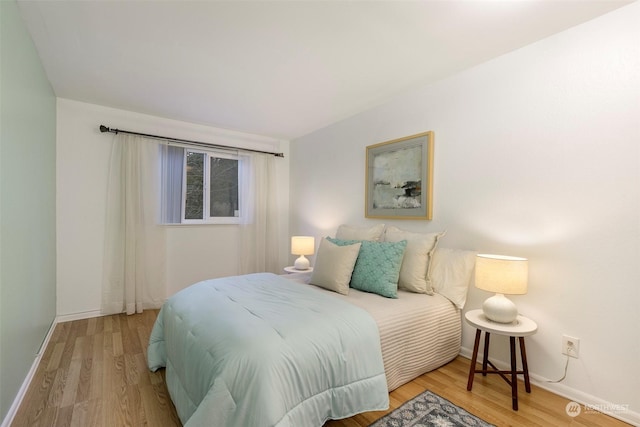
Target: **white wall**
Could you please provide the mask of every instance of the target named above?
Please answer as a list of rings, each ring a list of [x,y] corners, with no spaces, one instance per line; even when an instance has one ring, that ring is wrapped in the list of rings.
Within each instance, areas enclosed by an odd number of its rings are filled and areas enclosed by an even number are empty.
[[[173,137],[250,148],[284,152],[286,158],[277,160],[278,187],[284,189],[279,195],[278,205],[281,212],[281,243],[280,257],[283,266],[287,264],[288,240],[288,199],[289,173],[288,142],[252,135],[244,134],[64,99],[58,99],[57,168],[57,267],[57,315],[69,318],[95,315],[100,309],[102,265],[108,167],[113,134],[101,134],[98,129],[99,125]],[[167,226],[167,297],[191,284],[204,279],[238,274],[237,265],[237,225],[198,225],[186,226]]]
[[[633,368],[640,358],[639,310],[640,290],[640,57],[640,4],[635,3],[509,54],[291,142],[292,232],[321,236],[333,233],[340,223],[371,224],[379,221],[364,219],[365,146],[433,129],[435,133],[434,221],[386,221],[400,227],[415,230],[448,230],[440,245],[530,258],[530,283],[528,295],[513,297],[522,312],[537,321],[540,331],[528,340],[529,369],[539,378],[560,379],[565,359],[560,353],[562,333],[581,338],[580,359],[571,360],[566,381],[553,389],[589,403],[629,404],[631,412],[616,415],[630,417],[640,424],[640,376]],[[499,360],[508,361],[507,341],[494,336],[491,354]],[[477,309],[489,294],[472,287],[466,309]],[[472,347],[473,329],[464,325],[463,346],[467,352]]]

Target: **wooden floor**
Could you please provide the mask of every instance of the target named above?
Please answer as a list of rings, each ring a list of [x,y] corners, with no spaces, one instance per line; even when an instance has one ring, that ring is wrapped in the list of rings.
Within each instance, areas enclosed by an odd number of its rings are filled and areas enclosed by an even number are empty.
[[[146,348],[151,330],[158,311],[145,311],[144,313],[130,316],[118,315],[62,323],[58,324],[44,353],[38,369],[12,424],[16,427],[91,426],[181,426],[167,391],[164,379],[164,370],[154,373],[148,371],[146,363]]]
[[[583,412],[574,419],[566,414],[566,407],[569,400],[533,385],[531,394],[525,393],[523,381],[519,381],[518,397],[519,411],[511,410],[511,387],[497,375],[488,375],[484,377],[480,374],[476,374],[472,391],[466,391],[470,360],[459,356],[454,361],[432,372],[425,374],[390,393],[390,407],[389,411],[363,413],[348,419],[327,422],[324,427],[364,427],[426,390],[433,392],[488,422],[497,426],[506,426],[559,427],[563,426],[580,427],[584,426],[599,427],[612,427],[627,426],[630,425],[601,413]]]
[[[132,316],[118,315],[75,321],[58,324],[44,353],[38,369],[12,424],[13,427],[94,426],[137,426],[168,427],[181,425],[167,391],[163,370],[153,374],[146,368],[146,346],[157,312],[152,310]],[[511,411],[510,387],[497,375],[482,376],[477,374],[471,393],[466,390],[469,360],[459,357],[446,366],[422,376],[392,392],[390,396],[391,410],[428,389],[496,426],[584,426],[603,427],[628,425],[603,414],[583,412],[575,418],[568,417],[565,410],[568,400],[534,386],[531,394],[525,393],[522,383],[519,390],[519,411]],[[324,427],[364,427],[391,411],[362,413],[348,419],[327,422]]]

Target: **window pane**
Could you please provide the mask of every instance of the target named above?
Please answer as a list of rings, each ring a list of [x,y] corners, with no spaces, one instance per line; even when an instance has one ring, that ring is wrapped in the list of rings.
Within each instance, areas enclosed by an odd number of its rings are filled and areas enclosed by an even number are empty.
[[[203,219],[204,195],[204,179],[205,153],[187,152],[186,163],[186,189],[185,212],[185,219]]]
[[[219,158],[211,157],[210,170],[210,217],[238,217],[238,160],[233,159]]]

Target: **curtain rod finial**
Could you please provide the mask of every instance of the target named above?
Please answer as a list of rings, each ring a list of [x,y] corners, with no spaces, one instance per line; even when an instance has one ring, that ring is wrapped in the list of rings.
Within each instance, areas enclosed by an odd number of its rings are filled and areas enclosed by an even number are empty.
[[[102,126],[101,124],[99,128],[101,133],[109,132],[114,133],[117,135],[119,131],[119,129],[113,129],[103,125]]]

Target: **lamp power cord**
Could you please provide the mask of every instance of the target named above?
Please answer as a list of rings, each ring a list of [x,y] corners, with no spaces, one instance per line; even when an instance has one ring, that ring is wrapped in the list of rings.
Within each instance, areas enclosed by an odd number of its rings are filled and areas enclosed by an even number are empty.
[[[566,355],[566,360],[564,368],[564,372],[561,378],[557,380],[547,380],[544,382],[549,383],[557,383],[561,382],[565,379],[567,374],[569,361],[570,357],[568,353],[568,351]]]

